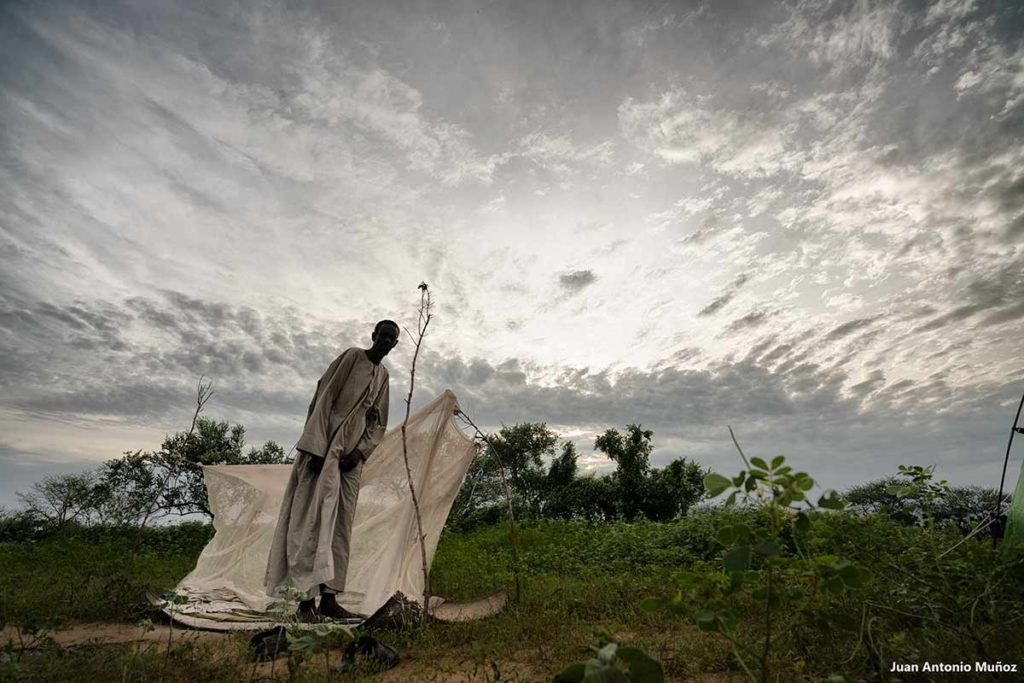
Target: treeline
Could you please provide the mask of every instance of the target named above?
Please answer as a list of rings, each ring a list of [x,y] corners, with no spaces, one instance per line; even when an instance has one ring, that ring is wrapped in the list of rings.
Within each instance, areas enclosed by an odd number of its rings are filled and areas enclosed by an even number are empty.
[[[455,529],[468,529],[500,519],[508,513],[501,468],[504,468],[516,516],[524,518],[573,519],[600,521],[644,519],[666,521],[683,515],[704,496],[704,470],[695,462],[680,458],[657,470],[650,465],[652,431],[635,424],[628,425],[624,431],[609,429],[595,439],[595,448],[615,463],[615,471],[605,476],[579,476],[578,451],[570,440],[559,444],[559,437],[543,423],[523,422],[500,430],[488,438],[472,461],[465,481],[453,505],[448,524]]]
[[[197,416],[190,430],[168,435],[157,451],[128,451],[119,458],[106,461],[94,470],[78,474],[51,475],[34,484],[28,491],[16,494],[23,507],[16,511],[0,511],[0,541],[22,540],[69,529],[95,526],[144,528],[156,520],[191,516],[212,517],[202,472],[203,465],[272,464],[284,462],[285,452],[273,441],[245,450],[245,428],[241,425]]]
[[[704,477],[708,472],[699,464],[683,457],[657,469],[651,466],[653,432],[633,423],[621,431],[612,427],[594,439],[594,449],[614,462],[616,469],[607,475],[581,475],[577,449],[571,441],[563,441],[544,423],[525,422],[500,429],[480,445],[449,515],[448,528],[463,531],[496,522],[507,516],[506,481],[516,516],[521,519],[559,519],[598,522],[646,520],[666,521],[685,516],[705,495]],[[144,528],[157,519],[212,517],[202,473],[203,465],[272,464],[285,462],[285,451],[273,441],[246,449],[244,426],[196,416],[191,429],[167,436],[158,451],[130,451],[84,474],[50,475],[17,496],[24,507],[16,511],[0,510],[0,542],[27,540],[67,530],[99,526]],[[965,535],[987,521],[996,507],[996,490],[974,486],[954,487],[933,478],[933,468],[901,465],[898,474],[849,488],[843,493],[855,512],[879,514],[911,526],[953,525]],[[1000,529],[998,520],[977,534],[986,535]]]
[[[504,467],[516,516],[531,519],[573,519],[600,522],[637,520],[666,521],[686,515],[705,495],[704,477],[708,472],[697,463],[682,457],[661,468],[650,467],[653,432],[633,423],[622,432],[611,428],[595,438],[594,449],[608,457],[617,467],[609,475],[579,475],[578,452],[572,442],[560,440],[545,424],[527,422],[500,429],[480,448],[452,508],[448,524],[451,528],[466,530],[497,521],[508,515],[500,469]],[[1000,532],[1000,520],[987,524],[996,509],[997,490],[975,486],[949,486],[945,480],[934,480],[934,467],[900,466],[897,474],[848,488],[843,495],[855,513],[884,515],[905,525],[922,527],[951,525],[965,535],[980,526],[978,537]]]

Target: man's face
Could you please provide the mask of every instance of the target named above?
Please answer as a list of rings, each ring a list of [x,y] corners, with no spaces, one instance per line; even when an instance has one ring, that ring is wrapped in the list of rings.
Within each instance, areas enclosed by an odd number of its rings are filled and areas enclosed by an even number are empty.
[[[382,325],[378,330],[374,342],[374,347],[382,353],[385,357],[398,342],[399,331],[396,327],[389,325]]]

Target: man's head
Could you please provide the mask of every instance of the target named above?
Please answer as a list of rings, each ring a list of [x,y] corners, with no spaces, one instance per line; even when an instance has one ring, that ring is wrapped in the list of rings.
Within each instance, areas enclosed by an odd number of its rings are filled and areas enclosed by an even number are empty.
[[[373,343],[373,348],[381,353],[382,357],[388,354],[393,347],[397,344],[400,332],[399,326],[394,321],[385,319],[377,323],[371,336]]]

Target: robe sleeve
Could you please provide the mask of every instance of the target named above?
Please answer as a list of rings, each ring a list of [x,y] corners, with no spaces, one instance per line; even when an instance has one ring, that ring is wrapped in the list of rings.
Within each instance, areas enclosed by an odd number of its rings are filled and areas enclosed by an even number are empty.
[[[317,386],[308,408],[306,421],[307,423],[312,414],[316,403],[317,398],[320,392],[320,388],[323,381],[323,377],[317,382]]]
[[[304,429],[296,448],[324,457],[328,442],[329,436],[326,432],[328,427],[333,406],[344,387],[349,376],[355,357],[352,353],[353,349],[348,349],[337,357],[328,368],[318,382],[316,392],[310,404]]]
[[[389,414],[389,378],[385,378],[382,387],[374,404],[367,412],[366,428],[356,447],[363,455],[364,463],[369,459],[370,455],[376,448],[386,433]]]

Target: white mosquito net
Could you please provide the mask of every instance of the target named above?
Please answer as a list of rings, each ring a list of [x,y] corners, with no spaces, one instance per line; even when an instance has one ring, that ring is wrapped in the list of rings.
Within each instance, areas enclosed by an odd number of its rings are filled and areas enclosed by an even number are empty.
[[[291,465],[204,466],[215,535],[199,556],[195,569],[181,581],[174,591],[188,600],[174,609],[176,616],[224,621],[260,621],[272,599],[266,596],[263,584],[268,554]],[[422,602],[423,576],[414,511],[403,454],[401,423],[391,419],[396,426],[389,430],[364,466],[354,521],[346,590],[338,599],[347,608],[361,614],[372,614],[397,591]],[[407,424],[407,453],[421,513],[429,567],[450,508],[465,476],[474,453],[474,441],[463,433],[453,417],[458,405],[455,395],[448,389],[413,416]]]

